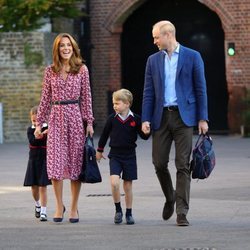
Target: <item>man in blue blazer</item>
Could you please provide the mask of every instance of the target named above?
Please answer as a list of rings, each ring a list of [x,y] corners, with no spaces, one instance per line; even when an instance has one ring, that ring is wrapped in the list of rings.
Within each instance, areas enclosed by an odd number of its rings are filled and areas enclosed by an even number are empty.
[[[163,220],[167,220],[173,215],[175,202],[176,200],[177,225],[182,226],[188,226],[189,223],[186,217],[189,209],[190,185],[191,180],[189,163],[192,150],[192,145],[193,127],[198,125],[199,133],[206,133],[208,129],[207,119],[208,121],[207,100],[206,83],[204,73],[204,64],[199,52],[185,47],[179,44],[176,40],[174,25],[168,21],[160,21],[153,26],[152,33],[155,45],[157,45],[160,51],[150,56],[147,61],[145,76],[145,81],[143,97],[142,116],[142,129],[144,133],[150,133],[152,129],[153,143],[153,162],[161,187],[166,199],[162,214]],[[170,149],[173,140],[175,144],[175,162],[177,171],[176,178],[176,192],[174,189],[168,167]]]

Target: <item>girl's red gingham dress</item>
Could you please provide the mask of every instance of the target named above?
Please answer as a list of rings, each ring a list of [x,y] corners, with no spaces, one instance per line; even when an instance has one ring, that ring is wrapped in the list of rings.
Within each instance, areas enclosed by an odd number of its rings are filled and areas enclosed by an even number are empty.
[[[47,121],[49,126],[47,145],[47,171],[49,179],[62,180],[64,179],[77,180],[80,173],[83,159],[83,153],[85,138],[85,134],[83,122],[85,122],[89,125],[93,124],[92,104],[88,68],[84,65],[77,74],[69,73],[65,81],[60,73],[55,73],[50,66],[45,69],[42,94],[37,116],[38,126]],[[79,104],[51,105],[51,102],[66,100],[76,100],[80,99]]]

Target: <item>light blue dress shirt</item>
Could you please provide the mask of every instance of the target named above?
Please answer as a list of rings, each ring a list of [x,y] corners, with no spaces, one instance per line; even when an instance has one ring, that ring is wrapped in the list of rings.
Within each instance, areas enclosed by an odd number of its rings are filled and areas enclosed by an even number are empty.
[[[165,78],[165,82],[164,87],[165,85],[164,100],[164,107],[171,106],[178,106],[176,93],[175,86],[176,76],[177,66],[179,54],[180,45],[178,43],[178,45],[173,53],[172,54],[170,59],[166,51],[163,52],[167,55],[165,55],[165,63],[164,68]]]

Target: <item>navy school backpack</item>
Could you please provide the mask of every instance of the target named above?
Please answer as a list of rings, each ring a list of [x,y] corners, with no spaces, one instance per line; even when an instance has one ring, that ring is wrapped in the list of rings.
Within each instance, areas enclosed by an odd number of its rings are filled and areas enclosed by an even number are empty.
[[[213,146],[212,138],[206,133],[207,134],[203,134],[199,135],[198,139],[192,152],[192,159],[190,165],[190,170],[192,173],[192,178],[195,179],[203,179],[208,178],[214,168],[215,164],[215,154],[212,146]]]
[[[102,178],[101,175],[96,159],[96,151],[94,147],[93,138],[89,137],[87,137],[85,142],[84,149],[83,159],[83,163],[80,175],[79,176],[79,180],[86,183],[95,183],[102,182]]]

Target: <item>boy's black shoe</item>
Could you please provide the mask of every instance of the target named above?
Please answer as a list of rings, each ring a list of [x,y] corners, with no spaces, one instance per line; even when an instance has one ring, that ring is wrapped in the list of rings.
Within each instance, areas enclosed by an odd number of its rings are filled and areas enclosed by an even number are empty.
[[[114,222],[115,224],[119,224],[123,222],[122,221],[123,213],[121,212],[117,212],[115,213]]]
[[[35,206],[35,216],[36,218],[40,218],[41,207],[39,206]]]
[[[133,215],[128,215],[130,216],[126,216],[126,223],[129,225],[135,224],[135,222],[132,216]]]
[[[177,225],[178,226],[189,226],[189,223],[187,219],[185,214],[178,214],[177,217],[177,221],[176,219]]]

